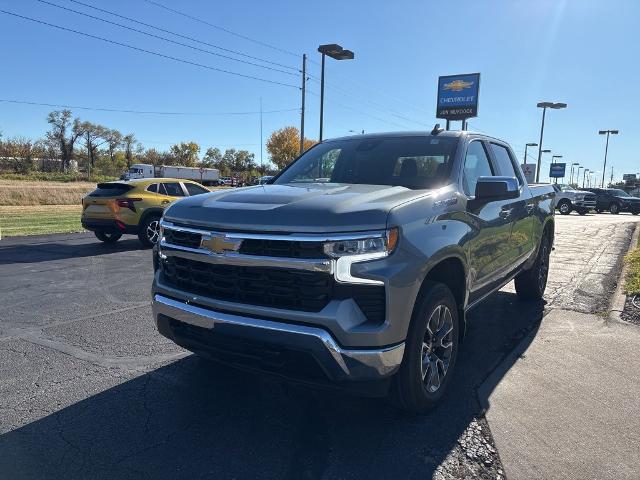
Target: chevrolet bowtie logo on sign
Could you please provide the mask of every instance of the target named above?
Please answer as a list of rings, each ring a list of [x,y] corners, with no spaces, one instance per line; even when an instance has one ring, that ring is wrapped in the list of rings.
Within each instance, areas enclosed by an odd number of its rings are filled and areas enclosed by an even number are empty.
[[[242,241],[241,239],[228,238],[225,234],[213,234],[209,236],[203,236],[201,242],[201,248],[207,249],[216,254],[223,254],[226,252],[237,252],[240,248]]]
[[[469,88],[473,86],[474,82],[466,82],[462,80],[458,79],[453,81],[449,83],[445,83],[443,87],[444,90],[450,90],[455,92],[459,92],[465,89]]]

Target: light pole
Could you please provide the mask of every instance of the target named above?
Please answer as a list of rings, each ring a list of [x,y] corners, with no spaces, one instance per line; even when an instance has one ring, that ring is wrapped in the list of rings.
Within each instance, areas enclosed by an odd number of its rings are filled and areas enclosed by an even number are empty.
[[[538,144],[536,143],[527,143],[525,144],[524,161],[525,166],[527,163],[527,148],[531,146],[532,147],[538,146]]]
[[[570,179],[569,185],[573,184],[572,183],[573,178],[574,166],[578,166],[580,164],[577,162],[575,162],[571,164]]]
[[[549,149],[544,149],[539,152],[539,160],[538,164],[542,163],[541,162],[540,160],[541,158],[541,153],[551,153],[551,150]],[[537,167],[537,175],[539,172],[539,168],[541,167]],[[550,176],[549,179],[550,181]]]
[[[580,169],[584,169],[586,167],[580,166],[579,166],[577,170],[576,181],[576,187],[578,187],[579,183],[579,171]]]
[[[538,161],[536,175],[536,182],[540,181],[539,180],[540,167],[542,150],[544,129],[546,112],[546,108],[558,109],[562,109],[567,107],[567,103],[541,102],[537,103],[537,107],[543,109],[543,113],[541,127],[539,146]]]
[[[604,161],[602,180],[602,184],[601,187],[604,188],[605,177],[606,171],[607,156],[608,150],[609,137],[611,133],[612,134],[617,135],[619,132],[619,130],[600,130],[599,133],[601,135],[606,135],[607,136],[606,143]]]
[[[320,143],[323,138],[323,115],[324,93],[325,57],[328,56],[337,60],[343,60],[354,59],[354,52],[344,49],[340,45],[334,44],[327,44],[318,46],[318,51],[322,54],[321,65],[321,81],[320,104],[320,115],[319,138]]]
[[[589,169],[585,169],[583,173],[583,177],[582,188],[586,187],[585,186],[585,184],[586,174],[590,171]]]

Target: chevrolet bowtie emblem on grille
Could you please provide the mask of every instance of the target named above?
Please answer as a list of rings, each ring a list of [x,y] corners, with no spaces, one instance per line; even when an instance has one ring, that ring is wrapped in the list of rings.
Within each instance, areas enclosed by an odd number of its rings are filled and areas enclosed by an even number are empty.
[[[207,249],[216,254],[222,254],[226,252],[235,252],[239,250],[242,243],[241,239],[228,238],[225,234],[213,234],[209,236],[203,236],[201,242],[201,248]]]

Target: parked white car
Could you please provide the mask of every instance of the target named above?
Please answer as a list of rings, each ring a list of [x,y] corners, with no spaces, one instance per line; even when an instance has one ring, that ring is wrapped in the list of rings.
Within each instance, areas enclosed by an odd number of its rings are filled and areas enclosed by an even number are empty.
[[[562,215],[569,215],[574,210],[581,215],[584,215],[591,210],[595,210],[596,206],[596,195],[588,191],[575,190],[572,186],[563,184],[554,184],[553,186],[556,192],[556,207]]]

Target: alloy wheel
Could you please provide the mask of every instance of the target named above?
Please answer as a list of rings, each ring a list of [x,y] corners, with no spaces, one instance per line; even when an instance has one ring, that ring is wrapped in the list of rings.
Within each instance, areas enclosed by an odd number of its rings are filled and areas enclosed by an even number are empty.
[[[544,241],[542,248],[538,273],[538,282],[541,293],[545,291],[548,276],[549,264],[549,251],[548,242]]]
[[[146,233],[147,237],[151,243],[155,244],[157,242],[159,234],[159,221],[157,220],[153,220],[153,221],[149,223],[146,229]]]
[[[424,386],[429,393],[436,393],[442,384],[450,365],[453,348],[453,323],[451,311],[446,305],[438,305],[431,314],[427,323],[427,327],[423,338],[421,358],[421,373]]]

